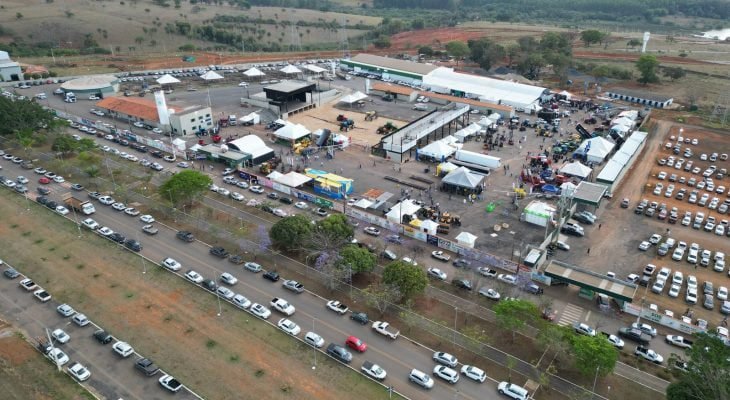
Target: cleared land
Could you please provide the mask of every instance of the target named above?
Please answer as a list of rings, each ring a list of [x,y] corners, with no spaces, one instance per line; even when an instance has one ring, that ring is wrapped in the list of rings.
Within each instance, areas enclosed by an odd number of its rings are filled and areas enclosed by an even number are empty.
[[[224,305],[224,317],[216,317],[217,304],[214,297],[190,287],[180,279],[155,267],[149,268],[146,275],[140,273],[141,259],[89,234],[79,241],[75,227],[63,219],[49,216],[49,212],[33,204],[30,213],[16,211],[25,208],[23,199],[5,190],[0,196],[0,214],[6,217],[0,227],[4,256],[45,287],[58,299],[70,303],[112,332],[124,332],[124,337],[141,352],[153,356],[158,363],[207,399],[342,399],[355,392],[367,399],[385,398],[388,394],[380,387],[330,361],[323,361],[314,372],[311,368],[311,351],[272,328],[254,320],[246,320],[244,313],[232,312],[232,307]],[[29,374],[37,379],[41,379],[42,375]]]

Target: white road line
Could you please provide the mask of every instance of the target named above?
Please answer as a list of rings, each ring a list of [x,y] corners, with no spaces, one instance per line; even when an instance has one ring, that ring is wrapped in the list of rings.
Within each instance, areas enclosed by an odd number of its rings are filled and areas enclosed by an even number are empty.
[[[574,323],[579,321],[583,313],[583,309],[581,307],[568,303],[562,313],[559,322],[558,320],[558,325],[565,326],[571,325]]]

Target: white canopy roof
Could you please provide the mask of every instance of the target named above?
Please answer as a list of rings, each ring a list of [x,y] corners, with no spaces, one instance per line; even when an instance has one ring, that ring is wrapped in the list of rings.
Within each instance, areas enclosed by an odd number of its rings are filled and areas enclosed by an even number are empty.
[[[302,71],[298,68],[292,65],[288,65],[278,71],[287,74],[293,74],[302,73]]]
[[[448,173],[460,167],[450,162],[444,162],[440,164],[439,163],[438,168],[439,170]]]
[[[586,178],[591,174],[592,170],[590,167],[584,165],[579,162],[572,162],[574,163],[569,163],[560,168],[560,172],[564,174],[575,176],[582,178]]]
[[[564,90],[559,93],[559,95],[566,97],[566,99],[571,99],[572,95],[572,94],[567,91]]]
[[[351,94],[343,97],[339,99],[339,102],[343,102],[346,103],[351,104],[364,99],[368,97],[367,95],[359,91],[356,92]]]
[[[167,84],[180,83],[181,81],[174,77],[168,74],[165,74],[156,80],[158,84],[162,85]]]
[[[326,72],[327,70],[318,66],[314,65],[306,65],[304,68],[310,71],[315,73],[319,73]]]
[[[275,181],[282,176],[283,176],[283,174],[275,170],[268,175],[267,174],[267,178],[268,178]]]
[[[264,73],[255,67],[252,67],[244,72],[243,74],[248,77],[256,77],[265,76],[265,73]]]
[[[476,188],[483,180],[486,176],[479,174],[475,173],[465,167],[459,167],[451,172],[443,178],[442,182],[457,186],[469,188]]]
[[[429,219],[427,219],[422,221],[420,227],[423,229],[429,230],[429,231],[438,229],[439,224],[438,223]]]
[[[450,156],[456,152],[457,148],[447,144],[441,141],[437,141],[431,143],[424,147],[418,150],[419,156],[431,157],[438,160],[442,160]]]
[[[206,80],[216,80],[223,79],[223,76],[222,76],[214,71],[210,70],[211,71],[208,71],[204,74],[199,77],[203,79]]]
[[[229,147],[243,153],[249,154],[254,159],[269,153],[273,152],[273,150],[267,146],[262,139],[255,135],[251,134],[234,140],[226,144],[229,146]]]
[[[302,185],[312,180],[312,178],[294,171],[292,171],[286,174],[281,175],[275,179],[279,183],[291,187],[297,187]]]
[[[417,204],[412,199],[408,199],[394,205],[391,209],[386,215],[388,219],[394,222],[401,223],[403,215],[412,215],[416,213],[421,207],[421,206]]]
[[[300,124],[288,124],[274,132],[274,134],[276,137],[288,140],[296,140],[305,136],[309,135],[311,132],[304,126]]]
[[[459,234],[455,238],[459,243],[467,246],[473,248],[476,240],[478,237],[470,233],[464,231]]]
[[[624,125],[629,127],[633,127],[635,125],[635,121],[632,119],[628,117],[618,117],[620,118],[616,118],[610,122],[613,125]]]
[[[611,152],[615,145],[614,143],[605,139],[601,137],[597,137],[585,140],[576,151],[579,153],[585,153],[586,148],[588,148],[587,157],[589,161],[600,161],[604,159]]]
[[[465,138],[473,135],[480,131],[483,128],[479,125],[481,124],[473,123],[458,131],[453,135],[462,142]]]
[[[625,133],[629,131],[630,129],[630,127],[625,125],[613,125],[611,128],[612,131],[620,132],[621,133]]]

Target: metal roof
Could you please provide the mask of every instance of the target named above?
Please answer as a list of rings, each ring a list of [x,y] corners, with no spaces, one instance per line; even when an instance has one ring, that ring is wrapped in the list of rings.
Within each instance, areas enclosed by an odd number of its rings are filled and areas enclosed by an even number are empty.
[[[632,302],[637,290],[637,286],[633,284],[616,279],[569,264],[551,259],[544,271],[545,275],[549,277],[590,289],[617,299]]]
[[[573,193],[573,199],[580,202],[595,205],[597,206],[600,202],[607,189],[605,185],[589,182],[581,181],[577,186]]]
[[[672,97],[665,96],[658,94],[643,91],[621,88],[613,88],[606,93],[611,93],[643,99],[655,101],[663,103],[673,99]]]
[[[407,72],[420,75],[426,75],[438,68],[438,66],[391,58],[368,54],[358,54],[347,61],[393,70]]]

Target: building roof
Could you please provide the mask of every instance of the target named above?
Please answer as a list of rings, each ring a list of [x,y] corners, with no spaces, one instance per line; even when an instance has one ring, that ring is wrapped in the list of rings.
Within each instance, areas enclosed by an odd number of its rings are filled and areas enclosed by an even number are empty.
[[[573,162],[567,164],[560,168],[561,173],[580,177],[581,178],[585,178],[591,174],[592,170],[590,167],[584,165],[579,162]]]
[[[295,91],[307,88],[311,86],[313,90],[314,84],[308,82],[292,80],[288,80],[282,82],[264,87],[265,90],[274,91],[285,93],[295,92]]]
[[[510,106],[471,99],[425,91],[416,90],[409,87],[393,84],[377,82],[372,85],[372,89],[377,91],[395,93],[393,94],[410,95],[414,90],[417,94],[426,96],[432,98],[446,100],[453,102],[458,102],[472,106],[490,109],[494,111],[513,112],[514,108]]]
[[[471,189],[475,188],[481,184],[485,177],[484,175],[475,173],[465,167],[460,167],[450,172],[443,178],[442,182],[445,183],[456,186],[469,188]]]
[[[89,76],[73,79],[63,83],[60,87],[66,91],[83,90],[91,90],[105,88],[110,86],[119,81],[117,80],[119,79],[111,75],[95,75],[93,76]]]
[[[544,271],[545,275],[559,280],[590,287],[600,293],[605,294],[614,298],[626,301],[631,302],[637,291],[637,286],[628,282],[624,282],[618,279],[614,279],[601,274],[552,259],[548,264]]]
[[[655,101],[660,102],[666,102],[674,98],[654,93],[644,91],[628,89],[624,88],[613,88],[606,92],[611,93],[618,94],[643,99]]]
[[[438,68],[438,66],[397,59],[374,55],[361,53],[351,58],[349,61],[353,62],[395,71],[400,71],[420,75],[426,75]]]
[[[143,98],[135,97],[108,97],[101,100],[96,103],[97,107],[113,111],[135,117],[148,121],[159,121],[159,118],[156,105],[154,101]],[[178,112],[180,109],[168,106],[168,108]]]
[[[0,68],[20,68],[20,64],[16,62],[10,61],[4,61],[0,60]]]
[[[250,155],[255,159],[274,151],[266,145],[262,139],[255,135],[250,134],[227,143],[230,148]]]
[[[600,202],[608,188],[604,185],[585,181],[581,181],[577,186],[573,192],[573,199],[580,202],[595,205],[597,206]]]

